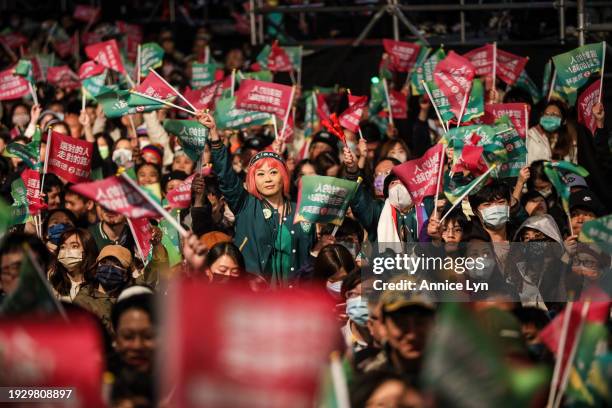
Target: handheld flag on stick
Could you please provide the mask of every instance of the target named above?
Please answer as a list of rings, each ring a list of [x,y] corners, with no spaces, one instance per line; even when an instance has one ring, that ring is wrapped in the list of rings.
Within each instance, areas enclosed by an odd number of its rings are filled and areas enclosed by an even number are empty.
[[[321,123],[328,131],[334,135],[346,146],[346,138],[343,130],[335,113],[330,115],[329,120],[322,120]]]
[[[489,168],[485,173],[480,176],[464,187],[465,189],[461,195],[456,199],[452,206],[440,220],[440,224],[444,220],[461,201],[485,179],[494,168],[496,168],[496,164],[492,164]]]

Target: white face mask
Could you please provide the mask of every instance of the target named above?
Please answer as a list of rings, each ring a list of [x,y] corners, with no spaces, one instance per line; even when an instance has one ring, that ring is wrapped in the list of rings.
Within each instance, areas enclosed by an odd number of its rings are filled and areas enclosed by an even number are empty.
[[[393,207],[402,212],[404,212],[410,208],[411,208],[413,204],[412,199],[407,189],[403,184],[399,183],[392,186],[389,190],[389,202]]]
[[[391,154],[388,154],[390,155],[388,156],[396,159],[402,163],[404,163],[407,159],[407,157],[406,153],[395,153]]]
[[[12,121],[14,125],[22,127],[26,126],[29,122],[30,118],[28,114],[16,114],[12,116]]]
[[[69,271],[76,269],[82,262],[83,258],[83,254],[82,250],[78,249],[67,249],[65,250],[60,250],[58,254],[58,261]]]
[[[501,205],[495,205],[485,208],[480,211],[483,221],[486,226],[490,228],[497,229],[503,227],[509,220],[509,206],[505,204]]]
[[[329,279],[326,283],[326,288],[328,292],[329,293],[334,297],[340,297],[342,284],[342,280],[335,282],[330,282]]]
[[[132,160],[132,150],[124,148],[119,148],[121,149],[117,149],[113,152],[112,159],[118,166],[124,166]]]

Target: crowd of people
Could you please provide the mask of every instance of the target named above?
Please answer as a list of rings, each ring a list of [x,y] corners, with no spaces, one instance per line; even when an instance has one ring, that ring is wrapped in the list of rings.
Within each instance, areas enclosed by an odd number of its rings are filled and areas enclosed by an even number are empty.
[[[526,102],[531,113],[525,143],[527,155],[517,178],[490,179],[455,207],[441,186],[439,197],[430,196],[418,205],[392,168],[421,157],[445,137],[429,97],[412,95],[404,77],[393,76],[388,85],[408,98],[408,117],[379,125],[365,108],[357,133],[344,129],[345,143],[320,123],[307,123],[302,89],[296,85],[294,130],[291,140],[275,137],[275,124],[268,123],[234,129],[219,128],[212,108],[190,116],[171,107],[109,119],[94,98],[83,107],[79,89],[67,89],[41,81],[36,84],[37,102],[30,97],[1,101],[2,123],[0,130],[0,192],[8,206],[16,202],[12,187],[29,165],[6,149],[12,142],[28,146],[38,129],[42,135],[39,161],[44,162],[47,130],[93,142],[91,169],[103,178],[133,169],[138,186],[159,185],[162,197],[191,178],[191,205],[176,214],[187,233],[169,246],[160,220],[150,219],[152,256],[143,260],[126,217],[75,191],[72,184],[52,173],[44,174],[40,228],[34,215],[6,230],[0,248],[0,308],[5,318],[35,311],[39,303],[34,297],[16,305],[17,293],[25,291],[22,265],[36,263],[56,300],[70,313],[83,309],[97,318],[105,342],[108,401],[112,407],[155,406],[160,398],[155,381],[155,360],[161,331],[155,299],[165,296],[166,283],[175,279],[197,279],[213,285],[244,284],[262,296],[276,290],[322,290],[335,305],[338,333],[345,341],[341,348],[347,363],[351,407],[419,407],[432,405],[423,386],[425,349],[443,303],[409,291],[387,291],[376,297],[366,295],[373,288],[368,273],[374,246],[383,241],[419,245],[431,254],[443,256],[483,256],[486,268],[459,275],[445,270],[436,272],[446,280],[488,282],[493,290],[470,299],[464,309],[498,345],[508,366],[555,366],[555,357],[538,335],[564,308],[566,300],[577,300],[592,285],[609,294],[611,258],[605,250],[579,241],[584,223],[609,215],[612,209],[612,136],[603,102],[596,103],[591,111],[597,125],[594,133],[577,121],[576,107],[561,99],[544,97],[537,103],[526,91],[486,81],[485,103]],[[339,226],[295,222],[301,177],[314,175],[334,177],[360,182],[349,202],[347,215]],[[171,29],[146,35],[161,45],[165,54],[159,72],[180,91],[191,81],[191,63],[199,60],[207,47],[216,48],[205,29],[196,30],[189,55],[174,41]],[[194,160],[163,125],[164,119],[193,119],[209,131],[202,158]],[[562,181],[569,189],[568,205],[546,173],[547,163],[568,162],[588,170],[588,177],[565,171]],[[52,53],[44,23],[29,30],[21,59]],[[255,56],[246,47],[223,50],[223,77],[237,70],[247,71]],[[546,243],[543,252],[526,260],[547,273],[531,276],[515,266],[526,261],[511,249],[514,244]],[[331,111],[341,113],[347,106],[347,91],[342,84],[325,97]],[[65,17],[57,26],[68,37],[84,27]],[[2,54],[3,67],[13,66],[18,59],[10,49]],[[547,383],[534,398],[533,406],[545,406]],[[115,35],[104,21],[93,26],[102,35]],[[454,158],[450,147],[442,173],[449,175]],[[81,52],[64,58],[77,71]],[[453,402],[439,398],[437,406],[453,406]],[[606,406],[611,400],[597,400],[591,405]]]

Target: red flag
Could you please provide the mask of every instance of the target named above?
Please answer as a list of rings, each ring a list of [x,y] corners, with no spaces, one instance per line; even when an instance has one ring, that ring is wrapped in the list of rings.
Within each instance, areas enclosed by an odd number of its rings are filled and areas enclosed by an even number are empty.
[[[101,65],[100,65],[93,61],[88,61],[83,63],[79,69],[78,75],[81,80],[86,79],[90,77],[102,74],[106,69]]]
[[[349,130],[354,133],[358,131],[362,115],[364,110],[367,105],[367,96],[355,96],[350,94],[348,95],[349,107],[339,116],[339,122],[341,126]]]
[[[405,72],[410,72],[416,63],[419,53],[420,45],[406,42],[396,41],[388,39],[383,39],[383,44],[385,51],[389,56],[390,63],[389,67],[392,71]]]
[[[116,40],[112,39],[107,41],[85,46],[85,52],[88,57],[103,66],[121,73],[125,75],[126,72],[122,62]]]
[[[492,125],[498,119],[504,116],[508,116],[511,120],[514,126],[521,137],[525,139],[527,135],[530,109],[528,104],[522,103],[506,103],[504,104],[486,104],[484,115],[482,118],[482,123]]]
[[[23,77],[14,74],[14,66],[0,72],[0,100],[7,100],[18,99],[28,94],[29,94],[29,85],[27,80]]]
[[[168,202],[169,208],[180,208],[182,209],[191,207],[191,188],[195,173],[186,179],[178,186],[166,194],[166,198]]]
[[[389,89],[389,97],[391,105],[392,114],[393,118],[398,119],[406,119],[408,116],[408,107],[407,96],[400,91],[392,89]]]
[[[141,26],[136,24],[129,24],[125,22],[121,21],[117,21],[116,25],[119,32],[125,34],[124,40],[127,57],[131,60],[135,60],[137,56],[138,45],[142,43],[143,39],[143,31]]]
[[[72,183],[79,183],[89,180],[91,171],[91,162],[93,154],[93,143],[86,141],[77,139],[52,131],[51,134],[51,139],[47,141],[48,157],[48,162],[46,165],[46,171],[54,174]]]
[[[23,182],[26,189],[26,194],[28,203],[29,211],[30,215],[35,215],[39,213],[42,209],[46,208],[46,204],[42,200],[40,196],[40,173],[37,171],[29,168],[24,170],[21,174],[21,178]]]
[[[44,80],[44,76],[43,73],[38,57],[35,57],[31,59],[32,67],[32,71],[35,81],[40,81]]]
[[[284,126],[284,131],[279,135],[279,139],[280,138],[286,142],[291,142],[294,134],[294,118],[292,114],[289,114],[286,126]]]
[[[253,407],[280,408],[313,406],[321,371],[328,362],[329,355],[335,344],[337,328],[332,311],[333,307],[325,293],[302,290],[299,297],[289,291],[273,291],[262,297],[245,286],[233,285],[214,285],[196,279],[180,281],[170,289],[169,298],[172,305],[167,338],[164,344],[168,345],[160,372],[164,374],[162,395],[172,395],[168,405],[174,407],[240,408]]]
[[[498,48],[496,52],[497,58],[496,76],[507,84],[512,85],[518,80],[528,61],[528,58],[519,56],[506,51],[501,50]]]
[[[454,165],[451,172],[457,173],[467,171],[475,177],[482,175],[488,170],[488,166],[482,156],[484,148],[482,146],[470,145],[464,145],[461,151],[461,155],[458,160]]]
[[[78,33],[76,33],[65,41],[58,42],[54,40],[53,45],[60,57],[65,58],[76,53],[77,51],[78,42],[77,37]]]
[[[290,109],[290,102],[292,91],[292,87],[284,85],[256,80],[245,79],[241,81],[240,87],[236,93],[236,107],[240,109],[272,113],[282,118],[286,115],[288,109]]]
[[[133,219],[129,218],[127,220],[139,253],[139,256],[143,262],[146,262],[149,257],[152,253],[152,233],[151,226],[148,218],[137,218]]]
[[[151,72],[134,90],[138,92],[158,99],[165,100],[169,99],[176,96],[176,94],[174,90],[158,77],[155,73]]]
[[[493,67],[494,50],[492,44],[487,44],[483,46],[475,49],[463,54],[463,57],[467,58],[472,64],[474,68],[476,77],[477,76],[483,77],[492,75]]]
[[[330,114],[330,110],[326,102],[324,94],[317,92],[316,95],[316,104],[317,102],[316,111],[318,116],[321,121],[324,120],[329,120]]]
[[[102,400],[102,389],[105,357],[98,323],[95,318],[83,313],[71,313],[69,323],[58,317],[46,317],[42,319],[17,319],[0,321],[0,348],[2,355],[2,374],[0,378],[0,387],[13,387],[17,384],[22,387],[60,388],[59,389],[73,388],[70,397],[65,391],[64,402],[53,403],[58,406],[101,407],[106,405]],[[78,364],[75,364],[74,356],[79,359]],[[67,358],[68,351],[73,358]],[[61,400],[57,395],[56,400]],[[19,406],[16,402],[13,406]]]
[[[73,17],[75,20],[83,22],[92,24],[96,22],[99,18],[101,13],[101,9],[102,8],[88,5],[77,5],[74,10]]]
[[[6,34],[0,35],[0,42],[10,49],[17,49],[21,46],[27,45],[28,41],[27,37],[19,33],[10,33]]]
[[[586,89],[581,93],[576,103],[578,112],[578,122],[586,126],[591,132],[593,136],[597,128],[595,117],[593,115],[593,107],[600,99],[601,79],[594,82]]]
[[[156,218],[161,217],[155,208],[144,196],[142,192],[134,187],[120,176],[112,176],[102,180],[86,183],[77,184],[71,187],[76,192],[97,202],[107,209],[124,215],[130,218]]]
[[[440,160],[444,160],[443,153],[445,147],[441,144],[437,144],[427,150],[424,155],[417,159],[408,161],[402,164],[393,167],[393,172],[407,188],[413,200],[417,205],[421,203],[426,196],[431,196],[435,195],[437,186],[438,178],[442,174],[438,174],[441,165]]]
[[[329,120],[322,120],[321,123],[327,130],[338,138],[346,146],[346,138],[343,130],[335,113],[332,113],[329,118]]]
[[[273,72],[289,72],[293,70],[293,66],[290,57],[284,49],[278,45],[278,41],[274,41],[271,47],[267,62],[268,62],[268,69]]]
[[[189,86],[184,91],[183,95],[197,110],[208,109],[213,109],[215,104],[215,97],[218,89],[221,85],[221,81],[217,81],[217,82],[201,88],[192,90]]]
[[[451,106],[451,111],[459,118],[464,102],[470,93],[473,79],[475,74],[475,69],[469,60],[457,54],[453,51],[450,51],[446,58],[438,63],[434,71],[434,80],[442,92],[448,99]]]
[[[47,72],[47,80],[50,84],[66,89],[76,89],[81,86],[77,74],[72,71],[68,65],[62,65],[64,66],[52,67],[48,67]]]

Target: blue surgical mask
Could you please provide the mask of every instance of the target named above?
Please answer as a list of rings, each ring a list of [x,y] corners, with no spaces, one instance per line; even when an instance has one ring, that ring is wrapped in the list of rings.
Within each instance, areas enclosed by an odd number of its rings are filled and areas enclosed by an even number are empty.
[[[501,205],[494,205],[486,208],[480,211],[485,226],[495,229],[501,228],[504,225],[509,221],[509,207],[506,203]]]
[[[341,293],[342,281],[340,280],[341,281],[333,282],[327,281],[326,286],[328,293],[334,297],[339,298]]]
[[[99,265],[97,268],[95,279],[100,283],[106,292],[111,292],[121,287],[126,283],[127,279],[126,275],[126,271],[116,266],[112,265]]]
[[[69,224],[63,223],[59,223],[61,224],[55,224],[49,227],[48,230],[48,240],[52,242],[53,244],[58,245],[59,245],[61,235],[72,226]]]
[[[384,183],[385,179],[387,176],[387,174],[380,174],[375,177],[374,182],[374,186],[375,192],[377,196],[383,196],[384,194],[383,189],[384,191]]]
[[[367,322],[368,318],[368,312],[367,301],[363,300],[362,296],[358,296],[347,299],[346,304],[346,313],[350,320],[360,326],[365,326]]]
[[[540,119],[539,123],[545,131],[549,132],[553,132],[559,129],[559,128],[561,124],[561,118],[557,116],[547,115],[543,115]]]

